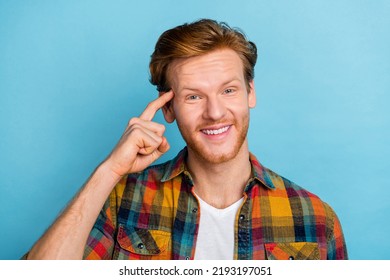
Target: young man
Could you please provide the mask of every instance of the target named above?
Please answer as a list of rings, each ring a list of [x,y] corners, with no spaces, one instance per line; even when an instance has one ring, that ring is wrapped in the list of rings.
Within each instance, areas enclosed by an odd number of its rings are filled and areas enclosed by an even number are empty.
[[[256,46],[247,40],[243,34],[223,24],[210,20],[201,20],[190,24],[186,24],[167,31],[159,38],[150,62],[151,82],[157,86],[160,96],[148,105],[140,117],[131,119],[120,141],[104,162],[99,166],[79,193],[57,220],[33,247],[27,257],[33,259],[182,259],[347,259],[347,253],[340,224],[333,210],[316,196],[262,166],[248,150],[247,133],[249,122],[249,110],[257,105],[253,78],[257,54]],[[167,122],[176,122],[187,145],[174,159],[163,164],[152,166],[150,165],[170,148],[164,135],[164,126],[152,121],[155,114],[161,108]]]

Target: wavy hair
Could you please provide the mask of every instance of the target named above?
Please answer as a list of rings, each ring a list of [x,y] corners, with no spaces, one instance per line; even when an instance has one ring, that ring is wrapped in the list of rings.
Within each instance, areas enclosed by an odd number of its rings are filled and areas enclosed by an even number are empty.
[[[168,80],[169,67],[175,59],[188,58],[202,55],[218,49],[228,48],[234,50],[239,56],[243,63],[244,76],[249,90],[249,82],[254,79],[254,69],[257,59],[257,49],[255,44],[247,39],[244,33],[236,28],[232,28],[226,23],[208,19],[202,19],[191,23],[187,23],[166,31],[160,36],[157,42],[149,65],[150,75],[150,82],[157,87],[158,92],[166,92],[170,90],[171,86]]]

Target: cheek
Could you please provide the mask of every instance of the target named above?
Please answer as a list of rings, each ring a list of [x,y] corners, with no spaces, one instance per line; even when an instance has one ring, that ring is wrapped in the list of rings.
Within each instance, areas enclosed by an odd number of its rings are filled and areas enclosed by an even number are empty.
[[[234,114],[243,115],[243,114],[247,114],[249,111],[249,105],[247,101],[248,100],[239,99],[241,100],[236,99],[238,100],[232,100],[232,101],[227,103],[226,106],[228,110]]]
[[[173,109],[177,121],[181,123],[190,123],[199,118],[202,114],[202,110],[200,106],[197,106],[193,104],[182,104],[174,103]]]

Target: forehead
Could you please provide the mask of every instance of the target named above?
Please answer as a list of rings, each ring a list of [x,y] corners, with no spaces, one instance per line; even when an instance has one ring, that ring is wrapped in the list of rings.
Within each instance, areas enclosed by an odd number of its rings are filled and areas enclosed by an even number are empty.
[[[186,59],[180,59],[173,61],[170,67],[169,76],[171,83],[173,87],[180,87],[189,83],[193,84],[212,83],[216,83],[225,79],[235,79],[244,80],[243,65],[240,58],[236,52],[230,49],[222,49],[220,50],[213,51],[204,55],[194,57]]]

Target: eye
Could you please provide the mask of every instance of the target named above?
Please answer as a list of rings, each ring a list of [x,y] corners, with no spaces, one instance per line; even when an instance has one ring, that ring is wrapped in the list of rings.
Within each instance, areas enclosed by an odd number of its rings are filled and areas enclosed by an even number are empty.
[[[186,99],[189,100],[195,100],[200,99],[200,97],[196,95],[189,95],[189,97],[188,95]]]
[[[229,88],[223,91],[225,92],[222,93],[227,94],[231,94],[235,92],[235,90],[231,88]]]

